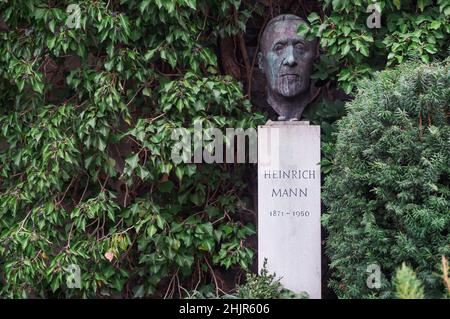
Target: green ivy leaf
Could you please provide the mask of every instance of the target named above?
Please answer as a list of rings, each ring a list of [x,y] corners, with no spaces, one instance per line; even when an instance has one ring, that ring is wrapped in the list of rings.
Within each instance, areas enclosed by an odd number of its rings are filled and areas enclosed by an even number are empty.
[[[157,230],[157,229],[152,223],[147,229],[147,235],[151,238],[156,234]]]
[[[128,158],[126,160],[127,165],[129,166],[132,171],[136,169],[139,164],[139,154],[137,153]]]

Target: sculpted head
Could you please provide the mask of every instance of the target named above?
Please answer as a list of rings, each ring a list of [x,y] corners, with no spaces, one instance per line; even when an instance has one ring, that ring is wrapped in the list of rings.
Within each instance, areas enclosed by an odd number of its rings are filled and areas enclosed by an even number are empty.
[[[297,15],[285,14],[276,17],[269,21],[262,35],[260,44],[261,50],[259,54],[259,66],[265,75],[267,82],[269,95],[274,95],[278,98],[292,99],[309,90],[312,67],[316,54],[316,41],[309,41],[297,34],[298,28],[300,24],[307,23]]]

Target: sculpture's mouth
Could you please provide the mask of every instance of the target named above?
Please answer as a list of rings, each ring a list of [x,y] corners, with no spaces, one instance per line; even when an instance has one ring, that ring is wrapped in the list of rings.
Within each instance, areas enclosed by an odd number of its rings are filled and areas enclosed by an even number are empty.
[[[278,75],[278,79],[276,82],[277,92],[286,97],[292,97],[298,95],[303,89],[303,78],[299,74],[291,73],[282,73]]]
[[[301,76],[298,74],[289,73],[279,74],[279,82],[284,83],[284,85],[286,85],[294,83],[300,83],[302,80]]]

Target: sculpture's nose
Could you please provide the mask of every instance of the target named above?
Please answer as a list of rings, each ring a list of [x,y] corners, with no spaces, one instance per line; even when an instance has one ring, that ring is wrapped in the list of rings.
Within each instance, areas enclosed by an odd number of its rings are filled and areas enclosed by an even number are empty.
[[[284,65],[291,66],[291,67],[296,65],[296,63],[294,55],[294,49],[292,45],[289,45],[286,50],[286,56],[284,60]]]

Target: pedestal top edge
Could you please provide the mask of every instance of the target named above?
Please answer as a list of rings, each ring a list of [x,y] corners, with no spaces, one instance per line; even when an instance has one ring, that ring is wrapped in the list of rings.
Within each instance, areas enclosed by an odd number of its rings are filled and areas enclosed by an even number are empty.
[[[268,120],[265,125],[260,125],[257,127],[264,127],[283,126],[320,126],[318,125],[310,125],[310,121],[276,121]]]

